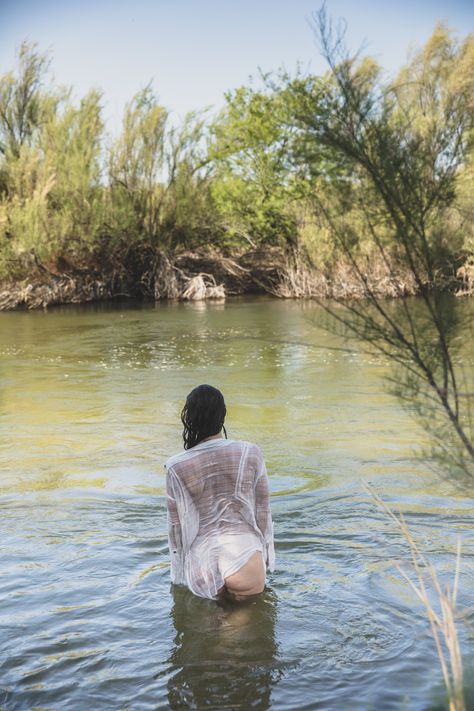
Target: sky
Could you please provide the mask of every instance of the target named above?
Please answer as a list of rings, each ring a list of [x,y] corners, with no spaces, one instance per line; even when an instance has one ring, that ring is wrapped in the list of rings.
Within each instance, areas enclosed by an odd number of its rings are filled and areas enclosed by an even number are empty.
[[[177,120],[188,111],[211,107],[216,110],[224,104],[224,92],[248,82],[250,76],[284,67],[293,73],[298,63],[316,74],[324,71],[325,65],[319,54],[310,25],[312,13],[322,5],[319,0],[0,0],[0,75],[14,67],[17,48],[24,39],[38,43],[39,50],[51,52],[53,74],[57,83],[73,87],[77,99],[91,88],[102,89],[104,97],[104,115],[109,130],[114,134],[119,128],[124,105],[138,91],[151,82],[161,102]],[[474,0],[326,0],[327,12],[335,19],[343,17],[347,23],[347,43],[354,50],[364,44],[367,52],[373,55],[389,73],[394,73],[406,58],[409,48],[422,45],[430,35],[437,20],[445,20],[461,37],[474,29]]]

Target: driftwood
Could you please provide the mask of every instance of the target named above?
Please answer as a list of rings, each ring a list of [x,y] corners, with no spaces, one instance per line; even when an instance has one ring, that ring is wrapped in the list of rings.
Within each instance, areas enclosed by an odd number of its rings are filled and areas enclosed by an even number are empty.
[[[222,300],[226,298],[225,289],[223,284],[216,284],[214,277],[211,275],[203,274],[199,274],[190,278],[185,289],[181,294],[179,298],[182,300],[200,300],[211,299]]]
[[[170,256],[165,255],[159,260],[154,277],[154,294],[155,300],[168,299],[182,300],[184,301],[191,300],[195,301],[209,299],[225,299],[226,295],[224,284],[217,284],[215,277],[211,274],[202,272],[196,274],[192,272],[188,273],[171,260]]]

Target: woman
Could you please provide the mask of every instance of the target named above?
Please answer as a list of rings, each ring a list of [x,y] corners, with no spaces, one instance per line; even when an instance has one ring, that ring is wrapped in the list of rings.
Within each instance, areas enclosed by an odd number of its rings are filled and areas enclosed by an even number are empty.
[[[189,394],[182,412],[184,451],[170,458],[165,465],[167,470],[168,522],[172,582],[186,585],[196,595],[216,600],[226,591],[239,600],[263,591],[265,583],[265,571],[274,569],[274,552],[272,520],[269,504],[268,478],[260,448],[248,442],[228,440],[224,424],[226,409],[222,393],[211,385],[199,385]]]

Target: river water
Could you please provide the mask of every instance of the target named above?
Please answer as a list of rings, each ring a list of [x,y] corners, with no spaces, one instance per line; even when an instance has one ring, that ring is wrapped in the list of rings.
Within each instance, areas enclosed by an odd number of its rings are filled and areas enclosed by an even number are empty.
[[[422,710],[447,708],[437,655],[424,613],[395,566],[398,562],[410,573],[406,543],[364,490],[360,481],[368,480],[392,507],[402,509],[417,541],[445,581],[452,579],[457,538],[463,542],[459,608],[474,605],[474,496],[442,479],[414,457],[414,448],[427,443],[407,412],[383,390],[388,365],[347,345],[321,328],[322,314],[316,304],[256,298],[211,304],[107,305],[0,314],[1,553],[0,574],[0,709],[133,709],[227,709]],[[179,414],[187,391],[205,381],[222,389],[228,405],[228,437],[253,440],[263,448],[270,476],[278,564],[263,595],[249,605],[231,606],[196,598],[184,588],[170,586],[163,462],[181,448]],[[472,626],[460,626],[469,708],[474,709],[474,659]]]

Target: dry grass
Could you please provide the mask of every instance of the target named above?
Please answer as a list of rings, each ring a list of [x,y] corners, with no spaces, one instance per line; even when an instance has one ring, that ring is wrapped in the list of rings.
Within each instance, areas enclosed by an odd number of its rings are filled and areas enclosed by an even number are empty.
[[[304,298],[319,297],[323,298],[332,295],[328,278],[322,273],[310,268],[301,260],[297,258],[291,261],[287,260],[285,264],[280,267],[278,283],[268,291],[279,298]]]
[[[449,711],[466,711],[466,707],[463,688],[463,667],[456,622],[458,615],[456,609],[461,557],[461,545],[458,539],[454,576],[452,586],[447,583],[443,590],[434,566],[421,552],[409,529],[402,513],[395,514],[370,485],[364,483],[365,489],[385,513],[398,527],[409,547],[412,570],[416,576],[415,583],[401,567],[397,566],[398,570],[425,608],[436,647],[449,702]],[[434,594],[439,604],[439,612],[434,608],[429,593]]]
[[[83,303],[111,298],[115,296],[128,296],[128,293],[121,293],[111,279],[99,279],[92,276],[78,277],[65,276],[59,277],[50,275],[46,278],[33,280],[29,283],[21,283],[8,285],[0,289],[0,311],[13,309],[24,306],[30,309],[45,308],[49,305],[69,303]]]
[[[267,247],[238,251],[230,257],[211,247],[205,247],[172,253],[132,252],[116,269],[111,262],[102,264],[98,256],[94,264],[79,263],[75,270],[70,264],[52,269],[42,268],[27,279],[0,284],[0,311],[19,307],[37,308],[59,303],[77,303],[123,296],[178,300],[224,299],[228,296],[252,293],[267,293],[283,299],[330,298],[338,300],[367,298],[368,290],[376,296],[393,298],[415,294],[417,289],[413,277],[407,268],[400,264],[387,265],[376,254],[362,260],[358,270],[344,258],[331,266],[316,269],[300,252],[290,254],[281,247]],[[464,279],[472,279],[467,271]]]
[[[417,287],[413,275],[409,269],[400,264],[386,264],[379,255],[374,254],[370,258],[366,258],[358,265],[359,273],[351,262],[341,258],[333,267],[323,270],[312,267],[299,257],[288,260],[280,266],[280,280],[270,292],[281,298],[309,298],[360,299],[367,298],[369,288],[375,296],[395,298],[417,294]]]

